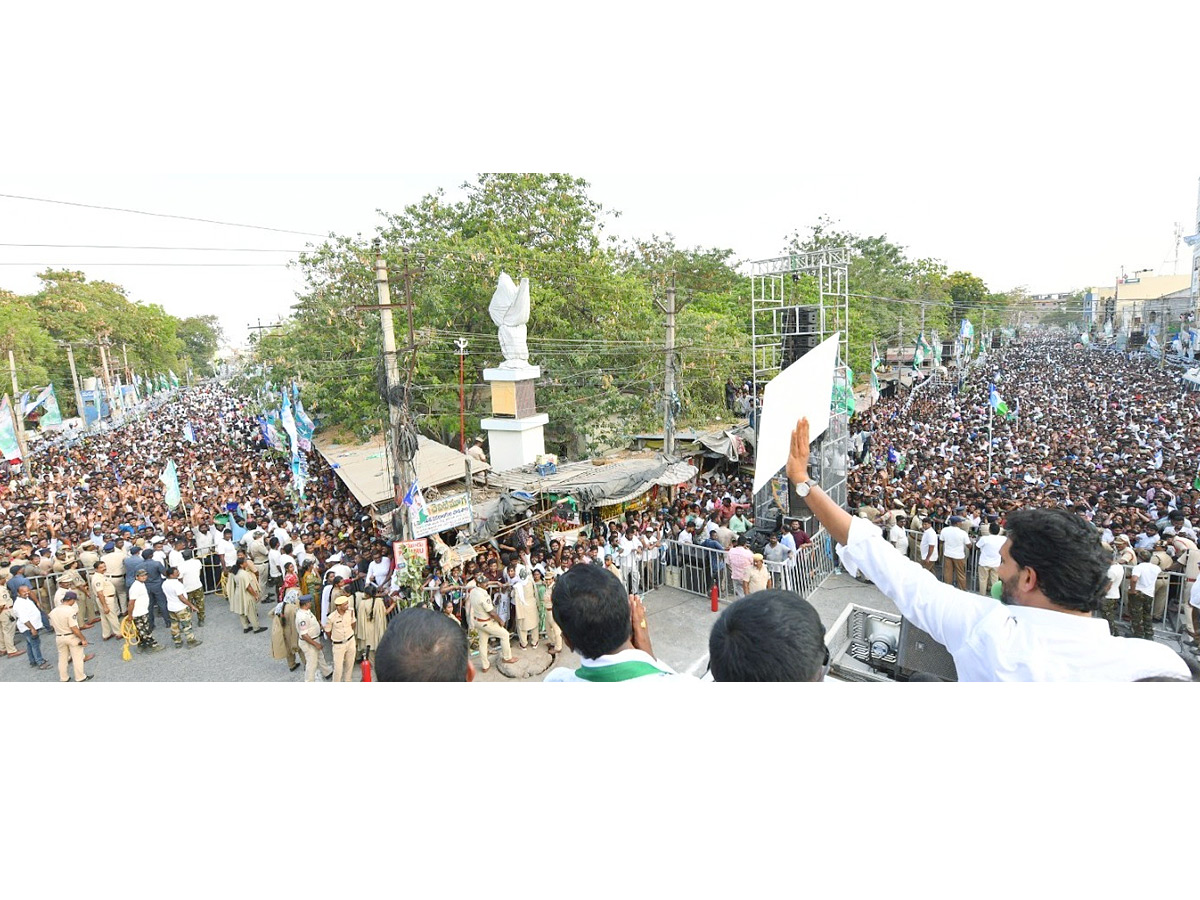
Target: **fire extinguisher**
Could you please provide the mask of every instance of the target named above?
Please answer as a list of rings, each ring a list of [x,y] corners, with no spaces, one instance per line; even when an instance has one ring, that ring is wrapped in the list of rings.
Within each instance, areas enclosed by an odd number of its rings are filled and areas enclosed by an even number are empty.
[[[361,665],[361,682],[372,682],[369,654],[364,654],[364,655]]]
[[[714,582],[711,587],[710,592],[711,608],[714,613],[718,612],[718,585]]]

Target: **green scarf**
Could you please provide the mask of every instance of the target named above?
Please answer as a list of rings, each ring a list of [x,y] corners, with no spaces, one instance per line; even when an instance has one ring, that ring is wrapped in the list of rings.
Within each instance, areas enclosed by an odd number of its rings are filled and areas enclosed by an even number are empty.
[[[614,682],[630,680],[644,676],[660,674],[668,674],[648,663],[640,660],[633,660],[604,666],[590,667],[579,666],[575,673],[581,679],[592,682]]]

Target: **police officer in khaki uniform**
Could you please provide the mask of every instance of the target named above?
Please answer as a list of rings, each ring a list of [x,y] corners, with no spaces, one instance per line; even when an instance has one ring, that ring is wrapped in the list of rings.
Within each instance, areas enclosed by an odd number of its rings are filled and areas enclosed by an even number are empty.
[[[481,668],[485,672],[489,670],[488,653],[489,636],[500,639],[502,655],[501,661],[512,664],[517,660],[512,656],[510,637],[494,610],[494,606],[486,590],[479,587],[473,579],[466,585],[470,590],[468,596],[469,626],[479,632]]]
[[[318,668],[327,682],[333,678],[333,668],[324,658],[321,637],[322,631],[318,620],[312,609],[313,598],[311,594],[300,595],[298,602],[299,608],[296,613],[295,624],[300,637],[300,646],[303,651],[306,665],[305,672],[305,682],[313,682]]]
[[[49,615],[50,626],[55,630],[58,658],[58,672],[60,682],[68,682],[68,659],[73,665],[75,682],[88,681],[95,676],[84,674],[84,648],[89,644],[82,634],[77,620],[78,612],[76,607],[77,593],[72,590],[65,593],[59,606],[55,607]]]
[[[263,539],[263,531],[256,528],[252,534],[252,538],[247,545],[248,555],[253,565],[259,581],[259,602],[276,598],[271,598],[268,593],[269,563],[269,550]]]
[[[330,637],[333,647],[333,682],[348,682],[352,680],[352,673],[356,647],[354,626],[355,622],[354,610],[350,608],[348,596],[343,595],[334,599],[335,611],[330,613],[324,630]]]
[[[105,544],[102,559],[106,566],[106,573],[113,583],[116,593],[118,611],[123,610],[127,602],[128,591],[125,580],[125,561],[128,555],[122,541],[120,546],[115,542],[111,541]]]
[[[18,650],[15,643],[16,623],[12,608],[14,604],[7,587],[7,573],[0,573],[0,651],[8,658],[14,658],[23,654],[26,650],[22,649]]]
[[[121,634],[121,628],[119,620],[119,610],[117,606],[115,585],[107,573],[107,563],[102,559],[96,563],[96,568],[91,578],[91,586],[100,608],[101,625],[103,640],[107,641]]]
[[[1154,620],[1161,620],[1166,612],[1169,578],[1166,573],[1175,570],[1175,561],[1166,548],[1168,544],[1160,539],[1151,554],[1151,562],[1159,566],[1162,571],[1156,582],[1154,600],[1151,615]]]
[[[562,651],[563,647],[562,632],[554,618],[553,613],[552,593],[556,578],[551,577],[544,586],[543,604],[545,611],[546,634],[550,645],[549,650],[551,654],[556,654]]]

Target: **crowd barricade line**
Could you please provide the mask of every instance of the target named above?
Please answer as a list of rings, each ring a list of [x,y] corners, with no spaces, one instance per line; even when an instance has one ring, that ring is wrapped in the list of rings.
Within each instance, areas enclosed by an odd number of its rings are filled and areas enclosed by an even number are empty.
[[[728,551],[668,540],[660,548],[661,583],[708,599],[714,583],[718,590],[718,600],[727,602],[737,599],[728,563]],[[764,562],[764,566],[770,574],[773,587],[794,592],[803,597],[809,596],[837,567],[830,538],[824,529],[819,529],[812,537],[811,542],[802,546],[794,559],[782,562]]]

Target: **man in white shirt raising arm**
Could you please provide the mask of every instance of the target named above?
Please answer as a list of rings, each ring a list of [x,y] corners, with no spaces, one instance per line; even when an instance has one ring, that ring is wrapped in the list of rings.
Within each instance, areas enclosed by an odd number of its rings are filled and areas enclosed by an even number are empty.
[[[1126,681],[1163,677],[1191,680],[1188,667],[1173,650],[1151,641],[1111,637],[1106,620],[1092,616],[1107,585],[1108,558],[1099,540],[1099,532],[1077,515],[1058,509],[1021,509],[1009,515],[998,573],[1006,604],[943,584],[921,566],[906,559],[866,520],[855,520],[808,478],[809,423],[802,417],[793,432],[787,468],[789,481],[839,546],[839,557],[851,576],[861,570],[898,606],[902,614],[948,648],[962,681]]]

